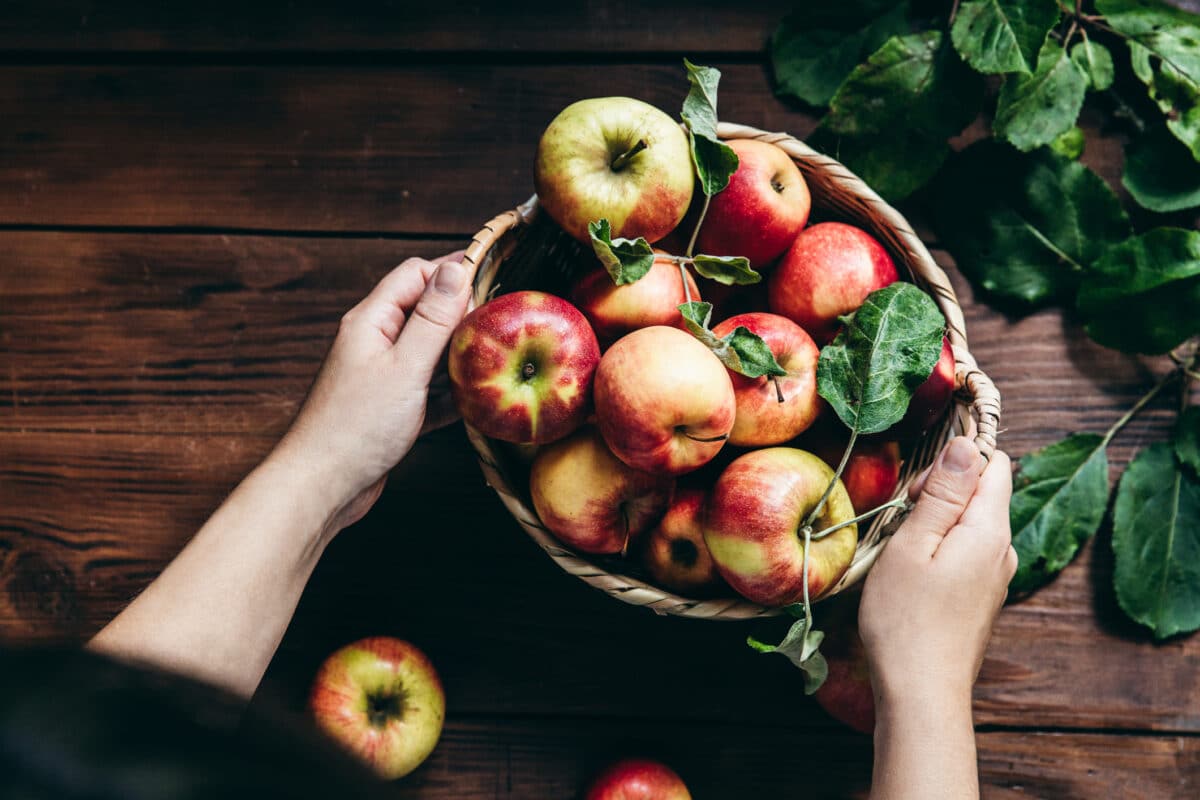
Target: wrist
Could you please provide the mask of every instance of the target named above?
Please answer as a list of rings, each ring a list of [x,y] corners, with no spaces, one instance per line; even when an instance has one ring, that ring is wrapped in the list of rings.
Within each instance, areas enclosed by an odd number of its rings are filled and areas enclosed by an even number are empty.
[[[943,680],[938,676],[930,676],[923,681],[908,684],[875,686],[876,714],[879,726],[911,728],[940,727],[953,722],[966,721],[968,726],[973,726],[972,689],[970,685],[955,681]]]
[[[270,453],[248,477],[247,482],[269,492],[272,501],[288,506],[295,513],[296,529],[308,542],[309,546],[323,548],[339,530],[335,523],[353,497],[351,490],[340,477],[323,468],[320,459],[306,455],[302,448],[291,447],[285,440]]]

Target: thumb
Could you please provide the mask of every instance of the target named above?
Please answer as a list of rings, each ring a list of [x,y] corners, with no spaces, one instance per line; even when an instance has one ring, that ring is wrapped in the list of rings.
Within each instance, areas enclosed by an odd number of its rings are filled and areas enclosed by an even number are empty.
[[[427,387],[453,331],[464,315],[469,293],[468,270],[459,262],[443,262],[427,285],[399,336],[396,346],[396,356],[404,366],[406,373],[416,385],[423,388]]]
[[[942,539],[959,520],[974,494],[980,478],[981,453],[972,439],[959,435],[946,446],[929,472],[915,506],[896,534],[928,548],[928,554],[932,556]]]

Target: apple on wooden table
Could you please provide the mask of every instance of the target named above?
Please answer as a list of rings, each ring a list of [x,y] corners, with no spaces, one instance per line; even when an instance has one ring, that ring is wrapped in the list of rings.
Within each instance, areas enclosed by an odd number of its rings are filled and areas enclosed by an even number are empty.
[[[699,289],[690,273],[671,260],[668,254],[658,251],[652,267],[639,280],[618,286],[605,268],[598,268],[581,276],[571,290],[570,298],[591,324],[602,345],[606,346],[636,329],[658,325],[682,327],[683,321],[678,306],[686,302],[701,300]]]
[[[826,679],[814,696],[819,705],[836,720],[861,733],[870,735],[875,729],[875,707],[869,667],[864,647],[859,634],[857,619],[860,596],[856,596],[843,600],[840,596],[822,624],[825,636],[822,642],[821,651],[827,661],[828,673]]]
[[[626,97],[604,97],[576,101],[558,114],[544,132],[538,146],[535,169],[535,185],[541,207],[568,233],[584,243],[589,242],[588,223],[602,218],[610,221],[612,236],[633,239],[643,237],[652,244],[676,229],[691,203],[695,180],[689,141],[679,124],[664,112],[644,102]]]
[[[695,488],[679,489],[662,520],[647,534],[644,555],[644,562],[655,583],[689,597],[708,596],[723,583],[704,541],[703,516],[707,497],[705,491]]]
[[[662,763],[644,758],[631,758],[616,762],[608,767],[593,779],[584,796],[584,800],[691,800],[691,794],[678,774]]]
[[[310,692],[309,707],[318,727],[370,766],[379,776],[390,780],[406,775],[422,763],[434,749],[441,734],[445,713],[445,698],[440,678],[428,658],[411,643],[383,636],[363,639],[337,650],[321,665]]]

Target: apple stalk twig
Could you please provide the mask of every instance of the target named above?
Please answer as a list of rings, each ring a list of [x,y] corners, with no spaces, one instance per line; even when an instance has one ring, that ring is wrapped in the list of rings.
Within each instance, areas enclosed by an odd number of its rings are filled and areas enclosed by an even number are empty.
[[[634,157],[648,146],[644,139],[639,139],[630,149],[618,155],[610,164],[610,169],[614,172],[620,172]]]
[[[803,527],[811,529],[812,524],[823,510],[828,498],[837,484],[847,465],[858,436],[858,428],[857,423],[851,430],[851,435],[838,466],[833,476],[819,500],[803,523]]]
[[[896,498],[855,517],[811,534],[811,540],[818,541],[841,529],[866,520],[890,508],[907,509],[912,505],[908,500],[901,498]]]
[[[707,213],[711,199],[711,195],[706,194],[696,225],[689,240],[685,253],[686,257],[690,259],[694,254],[694,250],[698,235]]]

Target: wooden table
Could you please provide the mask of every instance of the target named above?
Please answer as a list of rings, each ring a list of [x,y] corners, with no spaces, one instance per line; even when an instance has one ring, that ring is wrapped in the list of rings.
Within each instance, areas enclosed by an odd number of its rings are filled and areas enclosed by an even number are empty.
[[[485,219],[530,195],[533,148],[543,127],[561,107],[582,96],[631,93],[674,111],[685,92],[681,55],[722,67],[722,117],[803,136],[815,122],[772,98],[762,52],[763,38],[791,3],[530,3],[518,14],[499,5],[440,2],[433,11],[405,11],[400,1],[334,13],[308,2],[208,3],[171,11],[150,3],[44,2],[0,9],[0,557],[0,634],[5,642],[79,642],[98,629],[153,577],[288,425],[330,341],[339,315],[400,259],[457,249]],[[688,778],[698,798],[861,796],[869,783],[870,742],[839,727],[803,696],[797,674],[781,660],[756,656],[741,643],[749,629],[773,636],[778,628],[663,619],[609,599],[558,570],[518,528],[483,482],[460,427],[424,439],[396,471],[375,511],[328,549],[269,673],[262,692],[298,709],[318,662],[335,647],[364,634],[392,634],[416,641],[433,657],[446,682],[450,715],[442,743],[427,765],[397,786],[397,796],[428,798],[567,798],[607,758],[636,751],[665,758]],[[1200,637],[1155,644],[1114,607],[1108,531],[1049,587],[1003,612],[975,695],[981,768],[987,797],[1163,798],[1200,796]],[[1101,431],[1145,389],[1158,365],[1096,347],[1055,310],[1017,321],[979,305],[930,234],[930,244],[963,293],[973,350],[1005,394],[1003,446],[1017,456],[1072,431]],[[1166,431],[1168,398],[1122,433],[1113,449],[1114,468]],[[1088,163],[1111,180],[1120,175],[1120,143],[1089,118]],[[921,228],[925,216],[918,201],[903,208]]]

